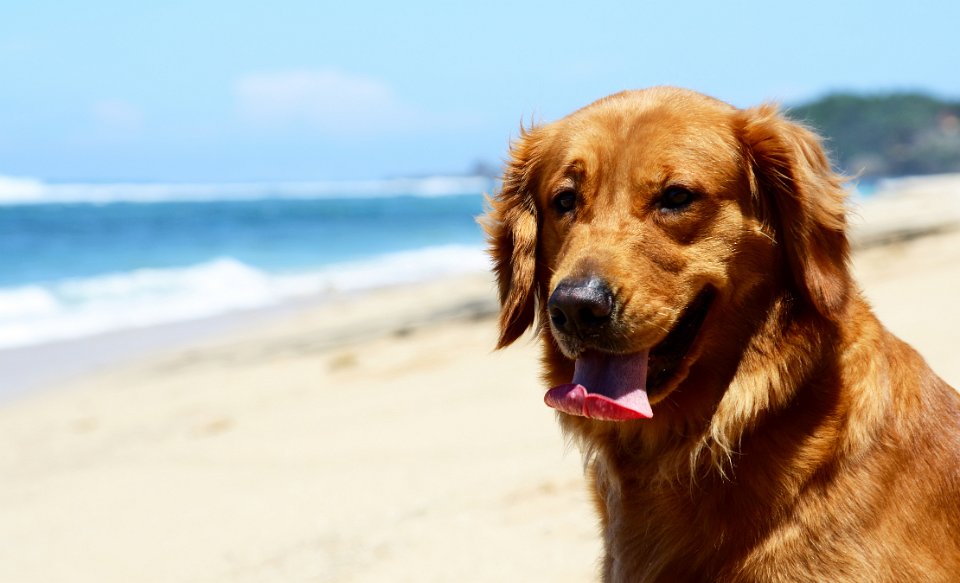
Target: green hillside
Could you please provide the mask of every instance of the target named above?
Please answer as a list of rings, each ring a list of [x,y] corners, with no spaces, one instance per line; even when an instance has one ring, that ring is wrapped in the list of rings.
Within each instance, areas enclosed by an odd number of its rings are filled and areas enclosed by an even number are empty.
[[[865,178],[956,172],[960,172],[960,102],[943,101],[921,93],[895,93],[871,96],[846,93],[834,93],[812,102],[787,109],[790,117],[807,123],[827,139],[826,144],[838,168],[849,175],[859,175]]]

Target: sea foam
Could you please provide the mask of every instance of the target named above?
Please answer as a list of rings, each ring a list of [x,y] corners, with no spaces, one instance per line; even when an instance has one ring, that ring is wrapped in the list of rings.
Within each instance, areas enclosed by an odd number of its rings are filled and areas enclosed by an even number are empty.
[[[392,285],[413,283],[451,275],[489,270],[489,261],[481,247],[446,245],[380,255],[364,260],[327,265],[317,269],[292,272],[269,272],[228,257],[180,268],[144,269],[0,289],[0,349],[88,336],[111,331],[210,317],[233,311],[268,307],[299,298],[333,296],[339,293],[363,291]]]
[[[273,199],[302,199],[384,197],[403,195],[429,197],[490,192],[494,186],[493,180],[484,176],[436,176],[354,181],[261,182],[239,183],[47,183],[33,178],[0,176],[0,205],[75,203],[104,204],[118,202],[146,203],[165,202],[231,201]]]

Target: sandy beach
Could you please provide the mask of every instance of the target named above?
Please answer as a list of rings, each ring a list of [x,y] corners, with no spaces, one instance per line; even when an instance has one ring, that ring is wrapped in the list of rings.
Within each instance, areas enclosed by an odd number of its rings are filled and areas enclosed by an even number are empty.
[[[14,583],[316,581],[320,582],[593,581],[599,545],[577,451],[566,445],[550,410],[542,404],[535,342],[531,338],[495,353],[495,298],[490,275],[479,274],[412,286],[381,290],[323,305],[307,305],[199,342],[186,341],[22,396],[0,408],[0,581]],[[954,177],[931,191],[882,194],[855,210],[855,276],[883,322],[922,353],[934,369],[953,386],[960,386],[960,362],[955,353],[960,337],[960,180]]]

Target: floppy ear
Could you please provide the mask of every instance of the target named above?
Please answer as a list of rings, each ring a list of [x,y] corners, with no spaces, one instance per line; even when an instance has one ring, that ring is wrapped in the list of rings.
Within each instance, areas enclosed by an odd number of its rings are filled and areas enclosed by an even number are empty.
[[[817,136],[803,126],[785,119],[773,105],[766,105],[742,111],[741,134],[753,176],[751,182],[754,196],[766,221],[771,223],[782,246],[798,291],[826,318],[836,320],[842,315],[851,287],[848,265],[849,245],[845,232],[846,224],[842,178],[832,170]]]
[[[483,223],[488,238],[489,248],[498,282],[500,306],[500,335],[497,348],[502,348],[512,343],[533,323],[535,315],[535,279],[537,252],[538,221],[533,189],[535,166],[541,145],[536,130],[521,129],[521,136],[511,146],[511,157],[504,172],[501,189],[492,199],[488,199],[489,209]]]

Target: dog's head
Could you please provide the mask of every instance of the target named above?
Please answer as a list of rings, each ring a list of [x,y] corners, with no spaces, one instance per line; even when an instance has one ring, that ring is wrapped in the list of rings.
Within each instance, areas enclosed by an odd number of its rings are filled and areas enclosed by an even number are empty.
[[[564,412],[607,421],[651,416],[651,408],[682,387],[697,365],[722,358],[728,369],[760,320],[766,306],[778,293],[816,317],[829,320],[841,317],[849,291],[842,188],[813,133],[779,115],[773,106],[742,110],[693,92],[666,87],[611,95],[554,123],[523,131],[513,146],[501,189],[492,201],[486,224],[499,285],[501,307],[499,347],[512,343],[539,317],[547,352],[547,380],[562,384],[546,394],[548,403]]]

